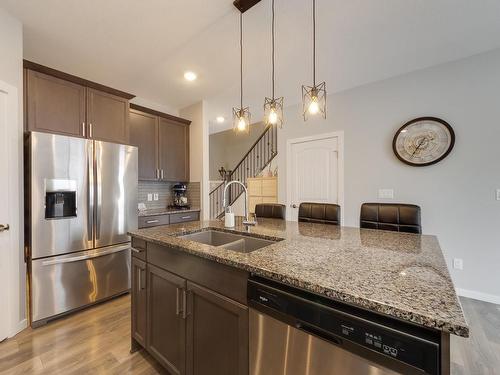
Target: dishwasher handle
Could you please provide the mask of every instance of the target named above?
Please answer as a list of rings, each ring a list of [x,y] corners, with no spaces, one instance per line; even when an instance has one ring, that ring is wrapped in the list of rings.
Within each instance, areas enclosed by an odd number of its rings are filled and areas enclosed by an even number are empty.
[[[315,326],[309,324],[301,321],[296,321],[295,327],[300,330],[311,335],[316,336],[336,345],[341,346],[343,345],[343,340],[331,333]]]

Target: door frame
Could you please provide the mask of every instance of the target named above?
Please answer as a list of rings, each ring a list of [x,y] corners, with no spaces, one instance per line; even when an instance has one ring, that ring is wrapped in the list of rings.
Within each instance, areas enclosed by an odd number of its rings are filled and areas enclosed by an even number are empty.
[[[344,144],[344,131],[336,131],[334,132],[324,133],[315,135],[291,139],[287,139],[286,150],[286,196],[287,216],[287,220],[292,220],[289,208],[291,205],[291,176],[292,165],[291,160],[292,146],[295,144],[333,138],[337,138],[338,152],[338,184],[337,188],[338,194],[338,203],[341,208],[341,226],[344,222]]]
[[[23,188],[21,180],[23,171],[23,154],[22,149],[23,145],[22,128],[20,124],[20,100],[17,88],[0,80],[0,91],[7,93],[6,132],[6,159],[8,175],[7,189],[8,193],[8,217],[10,228],[8,233],[10,246],[7,257],[8,264],[6,277],[7,285],[2,286],[7,289],[7,304],[5,315],[7,322],[7,337],[11,337],[27,327],[27,320],[25,313],[21,311],[21,299],[25,299],[25,293],[21,288],[21,274],[21,263],[24,256],[22,240],[23,231],[21,229],[24,220],[22,216],[23,208]]]

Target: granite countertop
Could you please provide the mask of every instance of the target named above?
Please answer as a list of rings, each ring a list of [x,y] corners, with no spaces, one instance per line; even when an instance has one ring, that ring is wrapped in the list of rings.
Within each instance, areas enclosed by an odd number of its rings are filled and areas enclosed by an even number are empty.
[[[240,220],[234,229],[225,229],[221,221],[192,222],[130,231],[130,235],[158,244],[175,246],[186,252],[319,294],[399,319],[468,338],[469,330],[436,236],[411,234],[318,224],[289,222],[272,219],[260,219],[256,227],[243,227]],[[240,253],[175,237],[208,228],[212,228],[232,232],[240,232],[264,238],[284,240],[250,253]]]
[[[179,213],[196,212],[200,211],[200,208],[193,207],[193,208],[188,209],[166,208],[152,209],[148,209],[144,211],[139,211],[138,214],[139,217],[144,217],[160,215],[172,214]]]

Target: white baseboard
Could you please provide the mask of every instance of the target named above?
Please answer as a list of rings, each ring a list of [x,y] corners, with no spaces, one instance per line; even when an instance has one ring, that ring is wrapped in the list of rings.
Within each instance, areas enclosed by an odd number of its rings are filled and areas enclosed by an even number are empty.
[[[27,328],[27,319],[22,319],[24,320],[19,321],[15,327],[13,331],[9,337],[12,337],[16,335],[23,330]]]
[[[500,296],[484,293],[465,289],[457,288],[456,290],[458,295],[461,296],[478,300],[496,304],[500,304]]]

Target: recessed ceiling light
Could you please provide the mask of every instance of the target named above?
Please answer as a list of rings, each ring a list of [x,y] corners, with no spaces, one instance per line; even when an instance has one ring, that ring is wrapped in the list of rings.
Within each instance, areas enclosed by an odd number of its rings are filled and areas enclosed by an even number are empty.
[[[195,73],[191,71],[188,71],[184,73],[184,78],[189,81],[193,81],[196,80],[197,76],[196,73]]]
[[[218,116],[216,119],[217,122],[219,123],[223,123],[225,120],[226,119],[222,116]]]

